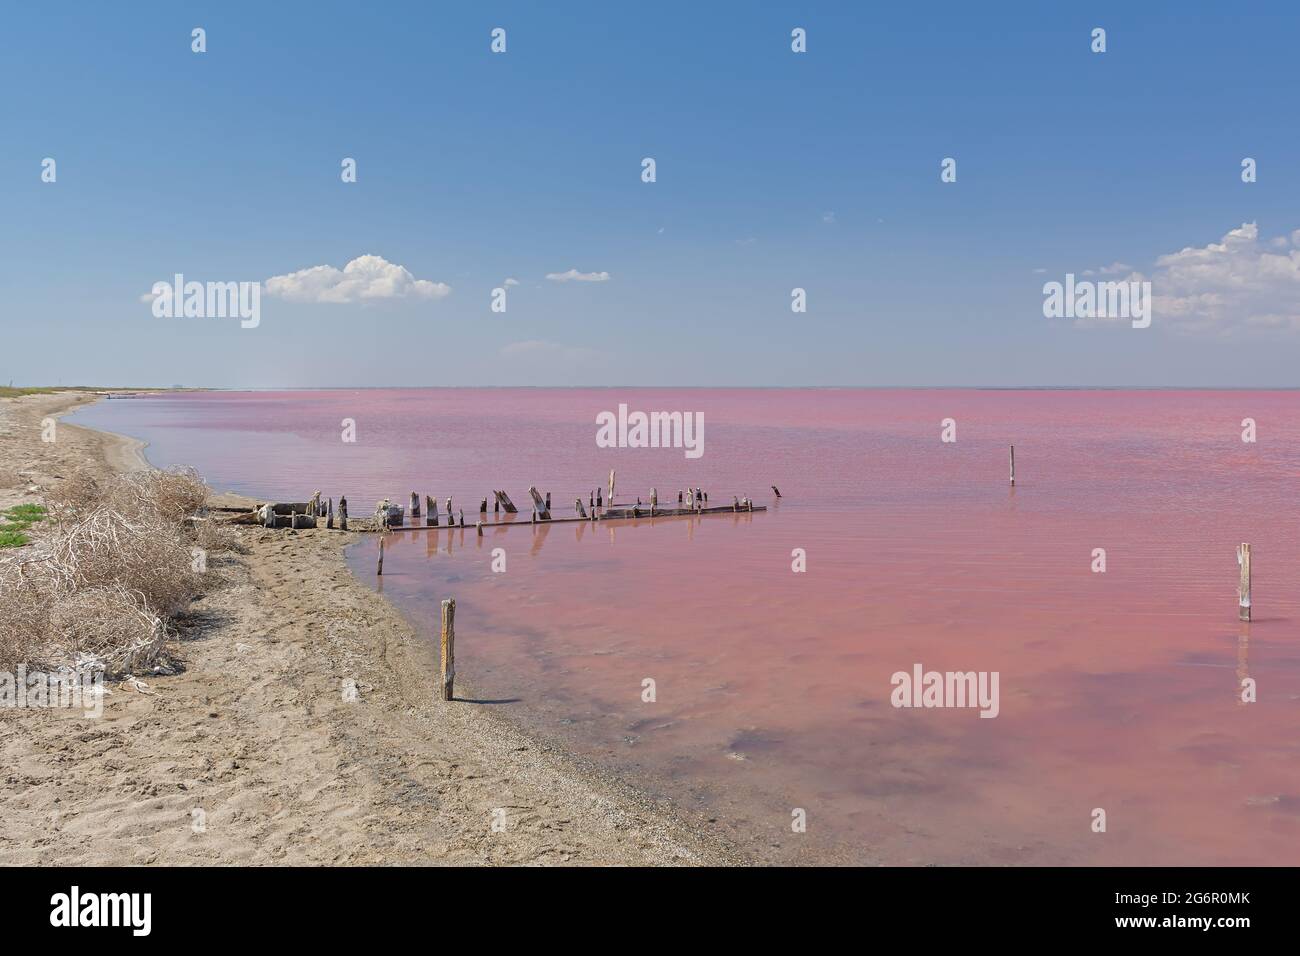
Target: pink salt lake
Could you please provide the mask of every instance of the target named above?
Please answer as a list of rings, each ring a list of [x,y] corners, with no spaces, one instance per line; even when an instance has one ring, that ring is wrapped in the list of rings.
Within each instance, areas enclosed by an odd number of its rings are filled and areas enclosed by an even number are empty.
[[[482,496],[504,487],[521,506],[530,483],[550,492],[561,516],[617,468],[620,502],[701,485],[716,504],[749,494],[767,513],[528,527],[401,532],[388,539],[382,592],[433,637],[439,600],[456,597],[458,688],[563,746],[704,817],[764,860],[908,864],[1300,864],[1300,392],[1045,390],[384,389],[306,392],[192,393],[97,404],[72,420],[146,439],[153,464],[193,463],[214,486],[272,498],[347,494],[353,514],[368,513],[382,496],[406,504],[410,491],[452,498],[472,525]],[[975,709],[894,709],[890,676],[918,664],[936,671],[999,671],[1000,715],[982,720]],[[619,407],[704,413],[704,456],[690,461],[680,449],[598,449],[596,415]],[[1254,622],[1237,622],[1235,547],[1253,544]],[[358,577],[376,585],[374,538],[348,553]],[[1244,677],[1257,681],[1258,703],[1239,701]],[[957,442],[940,442],[942,419],[956,419]],[[1017,485],[1008,487],[1007,450],[1016,444]],[[1243,418],[1256,419],[1258,442],[1241,442]],[[793,549],[807,551],[807,573],[791,572]],[[356,420],[356,443],[341,441],[342,419]],[[1094,548],[1106,549],[1107,572],[1092,572]],[[1092,832],[1093,809],[1106,810],[1106,833]],[[495,548],[505,549],[507,572],[491,572]],[[795,809],[806,811],[807,833],[791,832]],[[657,701],[642,702],[644,679],[655,681]]]

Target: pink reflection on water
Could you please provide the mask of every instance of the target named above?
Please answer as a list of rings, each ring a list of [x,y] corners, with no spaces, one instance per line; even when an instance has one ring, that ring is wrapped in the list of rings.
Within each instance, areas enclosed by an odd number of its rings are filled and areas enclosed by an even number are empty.
[[[79,419],[150,439],[155,462],[194,461],[215,484],[277,497],[347,493],[356,515],[380,497],[450,493],[472,523],[482,496],[503,486],[521,506],[529,483],[551,491],[559,515],[617,468],[624,499],[703,485],[716,503],[751,494],[768,513],[585,524],[396,533],[387,541],[383,591],[432,633],[439,599],[458,598],[458,671],[483,699],[520,700],[502,707],[582,752],[620,767],[650,789],[714,816],[719,825],[769,859],[905,863],[1300,864],[1300,626],[1300,524],[1293,497],[1300,466],[1300,396],[1293,392],[429,389],[302,393],[212,393],[98,405]],[[889,705],[890,674],[919,662],[928,670],[1000,671],[1001,715],[988,721],[972,710],[897,710]],[[688,461],[679,449],[596,449],[595,415],[625,402],[632,408],[704,412],[705,456]],[[1256,621],[1237,624],[1235,546],[1254,544]],[[367,540],[349,556],[363,580],[373,580],[375,541]],[[1238,702],[1241,677],[1259,681],[1259,703]],[[1017,486],[1006,486],[1007,445],[1017,445]],[[1242,444],[1240,420],[1257,419],[1260,442]],[[957,443],[939,442],[941,419],[957,419]],[[1093,807],[1107,810],[1108,833],[1089,832]],[[791,573],[791,549],[807,549],[808,573]],[[357,420],[357,444],[339,441],[343,417]],[[794,807],[808,811],[808,834],[790,832]],[[1090,572],[1092,549],[1106,548],[1108,573]],[[493,548],[506,550],[507,573],[490,571]],[[641,702],[642,679],[656,681],[657,703]]]

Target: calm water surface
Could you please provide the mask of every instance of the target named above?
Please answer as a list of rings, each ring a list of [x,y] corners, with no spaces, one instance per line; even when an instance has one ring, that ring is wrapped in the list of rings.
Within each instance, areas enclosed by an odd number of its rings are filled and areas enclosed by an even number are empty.
[[[768,860],[919,864],[1300,864],[1300,392],[590,389],[422,389],[180,394],[95,404],[71,420],[147,439],[154,464],[193,463],[214,486],[279,499],[347,495],[354,515],[371,511],[377,498],[450,494],[472,524],[482,495],[503,487],[522,508],[530,483],[551,491],[559,515],[618,469],[620,501],[702,485],[718,504],[739,493],[770,507],[766,513],[530,527],[405,532],[389,537],[382,591],[433,636],[439,600],[457,598],[457,671],[479,695],[568,747],[621,770],[650,791],[704,814]],[[597,449],[595,416],[623,402],[633,409],[704,412],[704,457],[689,461],[680,449]],[[890,676],[918,662],[928,670],[1000,672],[1000,716],[984,720],[972,709],[893,709]],[[1237,544],[1253,543],[1255,621],[1236,621]],[[363,581],[374,582],[375,539],[351,548],[348,560]],[[1240,703],[1241,680],[1257,681],[1258,703]],[[1257,420],[1258,443],[1241,442],[1242,418]],[[1016,444],[1017,485],[1007,485],[1008,444]],[[942,419],[956,419],[957,442],[940,442]],[[794,809],[807,811],[807,834],[790,831]],[[807,551],[807,573],[791,572],[794,548]],[[1091,832],[1094,808],[1107,811],[1107,833]],[[1106,549],[1107,573],[1092,573],[1093,549]],[[356,421],[356,442],[342,442],[343,418]],[[505,550],[506,573],[490,570],[496,548]],[[655,681],[657,701],[642,702],[643,680]]]

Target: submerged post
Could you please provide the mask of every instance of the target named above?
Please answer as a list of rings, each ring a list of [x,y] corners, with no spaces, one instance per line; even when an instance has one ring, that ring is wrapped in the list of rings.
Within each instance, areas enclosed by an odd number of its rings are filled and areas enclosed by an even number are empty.
[[[1243,542],[1239,547],[1237,556],[1240,568],[1239,591],[1239,620],[1245,622],[1251,622],[1251,545]]]
[[[377,575],[382,576],[383,572],[384,548],[384,538],[381,536],[379,544]]]
[[[779,498],[782,496],[777,486],[773,485],[771,487],[776,497]]]
[[[1015,486],[1015,464],[1014,445],[1010,445],[1010,450],[1009,462],[1010,470],[1010,485]]]
[[[575,498],[575,511],[580,518],[587,519],[587,513],[580,498]]]
[[[442,700],[449,701],[454,700],[454,620],[456,603],[454,598],[441,601],[441,687]]]
[[[487,499],[485,495],[481,501],[479,512],[481,514],[487,514]]]
[[[413,525],[415,523],[414,520],[420,516],[420,506],[419,497],[416,492],[412,491],[410,494],[410,502],[411,500],[410,511]]]
[[[437,526],[438,523],[436,497],[425,495],[426,513],[426,527]]]

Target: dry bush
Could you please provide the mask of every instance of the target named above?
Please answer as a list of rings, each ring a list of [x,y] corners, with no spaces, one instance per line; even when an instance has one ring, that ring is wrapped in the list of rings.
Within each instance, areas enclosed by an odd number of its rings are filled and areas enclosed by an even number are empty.
[[[19,663],[38,664],[42,662],[47,641],[50,609],[50,598],[48,593],[22,574],[17,562],[0,564],[0,671],[14,672]]]
[[[231,527],[212,520],[203,520],[195,523],[193,534],[194,545],[210,553],[233,552],[244,554],[249,550],[236,530]]]
[[[0,667],[11,670],[20,661],[49,670],[87,665],[101,667],[111,677],[166,665],[167,619],[184,611],[204,587],[204,576],[194,569],[194,546],[213,552],[227,545],[220,532],[190,530],[187,520],[202,508],[207,490],[193,471],[146,472],[100,480],[84,470],[71,475],[47,499],[55,524],[32,548],[0,560]],[[196,522],[199,529],[212,522]]]
[[[54,578],[60,591],[66,593],[83,589],[119,584],[140,595],[143,605],[156,614],[167,616],[182,610],[202,590],[201,576],[192,569],[192,546],[179,525],[169,524],[150,514],[130,518],[106,507],[101,507],[79,519],[75,524],[63,528],[44,543],[45,572]]]
[[[141,606],[138,596],[119,584],[79,591],[63,597],[51,611],[48,630],[49,656],[58,662],[92,663],[104,669],[107,676],[116,677],[155,669],[166,660],[167,630],[162,619]]]
[[[56,520],[66,517],[74,517],[79,510],[92,509],[99,504],[102,494],[101,482],[89,471],[84,468],[78,468],[68,477],[63,479],[45,495],[47,506]]]

